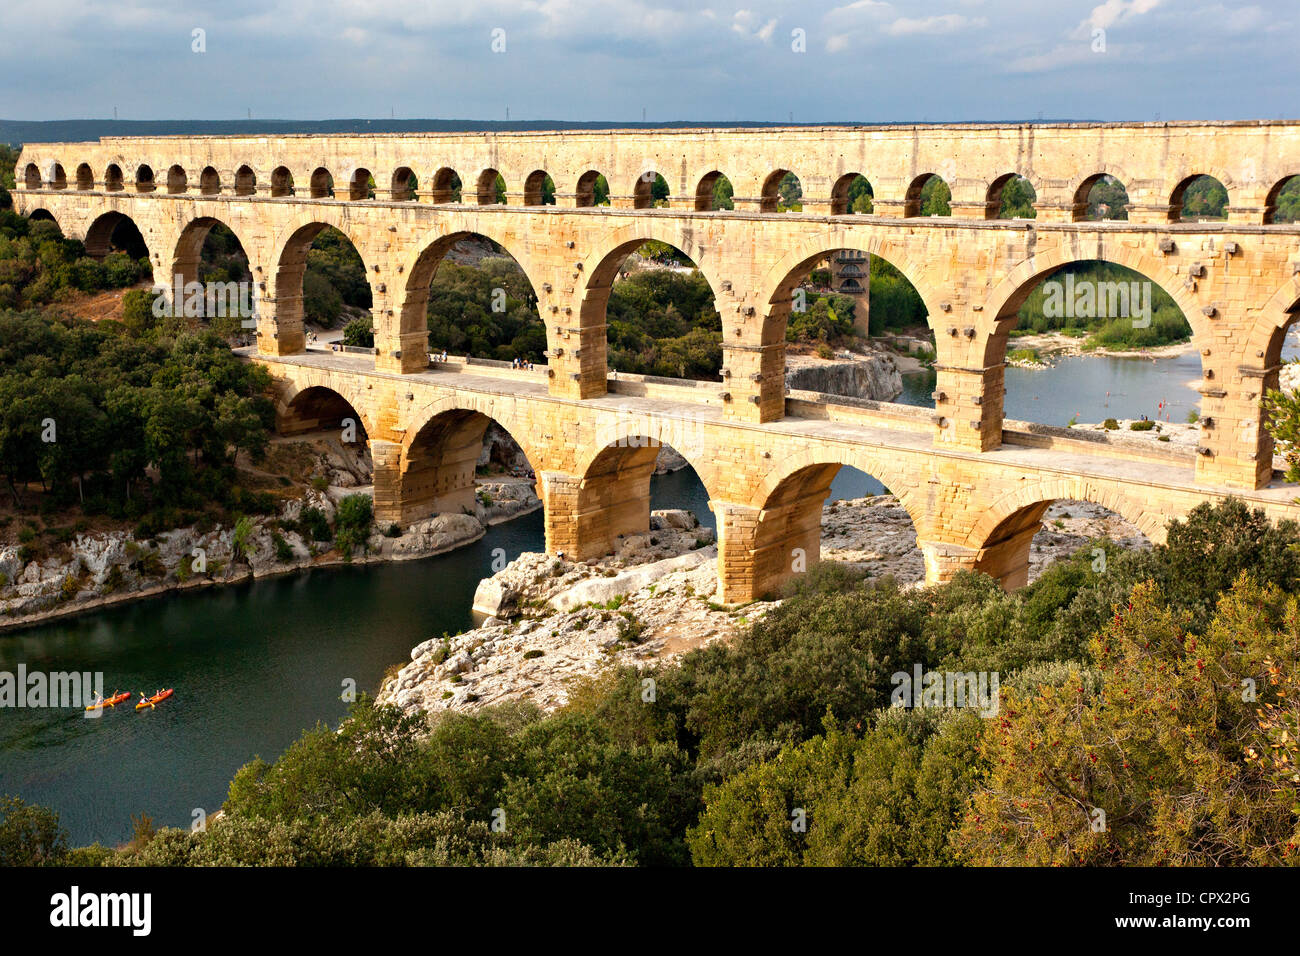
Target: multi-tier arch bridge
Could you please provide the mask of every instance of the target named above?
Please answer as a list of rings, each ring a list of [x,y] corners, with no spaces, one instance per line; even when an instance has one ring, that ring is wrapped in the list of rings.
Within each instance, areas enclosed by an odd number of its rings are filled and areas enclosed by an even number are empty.
[[[357,413],[373,451],[380,520],[408,521],[461,503],[472,487],[475,444],[492,418],[518,438],[539,476],[549,550],[591,557],[647,523],[653,453],[642,439],[664,440],[686,456],[703,481],[718,519],[720,594],[730,602],[764,594],[792,572],[796,555],[817,556],[821,503],[839,466],[851,464],[883,480],[912,515],[931,581],[974,566],[1014,586],[1025,581],[1030,540],[1051,500],[1076,497],[1104,504],[1160,541],[1166,522],[1201,502],[1236,494],[1278,516],[1297,516],[1296,488],[1278,481],[1260,398],[1277,384],[1285,331],[1300,312],[1300,224],[1273,222],[1279,191],[1300,169],[1300,122],[1062,124],[338,136],[106,138],[94,143],[28,144],[18,160],[17,210],[51,217],[92,254],[104,254],[115,226],[130,218],[144,237],[158,287],[195,279],[204,238],[218,222],[232,229],[247,253],[257,289],[257,346],[249,356],[271,368],[286,429]],[[1003,409],[1007,339],[1027,294],[1054,270],[1082,260],[1104,260],[1137,270],[1165,290],[1186,314],[1202,367],[1200,438],[1196,452],[1007,421]],[[795,287],[814,262],[846,247],[882,255],[913,283],[926,306],[938,353],[934,410],[787,393],[784,380],[786,328]],[[723,381],[719,384],[654,381],[608,373],[605,312],[612,284],[625,254],[651,239],[687,252],[707,278],[723,321]],[[547,334],[548,364],[526,373],[463,362],[429,365],[426,312],[432,272],[457,239],[486,236],[513,255],[533,286]],[[346,234],[365,263],[376,333],[374,356],[335,353],[307,347],[301,291],[307,248],[326,226]],[[1201,174],[1215,176],[1229,192],[1226,221],[1189,222],[1180,217],[1185,186]],[[1088,191],[1101,175],[1121,180],[1130,199],[1126,221],[1085,221]],[[1024,176],[1036,190],[1035,219],[998,219],[1001,191],[1011,176]],[[920,217],[920,188],[934,174],[950,186],[952,216]],[[776,187],[789,171],[802,180],[802,212],[778,212]],[[872,185],[873,214],[847,214],[847,185],[858,174]],[[733,183],[735,210],[712,209],[718,176]],[[660,174],[670,186],[668,207],[652,205],[650,184]],[[597,174],[610,184],[610,206],[592,205]],[[548,177],[556,202],[543,202]]]

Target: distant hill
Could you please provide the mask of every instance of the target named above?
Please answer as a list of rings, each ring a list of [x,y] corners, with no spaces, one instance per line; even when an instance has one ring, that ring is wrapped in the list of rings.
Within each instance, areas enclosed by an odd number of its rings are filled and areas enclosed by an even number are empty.
[[[79,120],[17,121],[0,119],[0,142],[15,145],[26,143],[93,141],[105,136],[327,134],[340,133],[487,132],[546,130],[715,128],[758,128],[780,126],[854,126],[891,125],[886,123],[840,122],[797,123],[742,121],[683,121],[647,123],[632,122],[494,121],[446,119],[341,119],[314,121],[292,120],[168,120],[146,121],[86,119]],[[1035,122],[1058,122],[1052,119]]]

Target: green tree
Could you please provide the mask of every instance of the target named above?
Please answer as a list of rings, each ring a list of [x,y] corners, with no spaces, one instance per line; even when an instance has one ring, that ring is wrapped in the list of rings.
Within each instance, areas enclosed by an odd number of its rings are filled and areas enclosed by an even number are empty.
[[[14,795],[0,796],[0,867],[60,865],[67,857],[67,834],[60,826],[58,815],[48,808],[28,804]]]

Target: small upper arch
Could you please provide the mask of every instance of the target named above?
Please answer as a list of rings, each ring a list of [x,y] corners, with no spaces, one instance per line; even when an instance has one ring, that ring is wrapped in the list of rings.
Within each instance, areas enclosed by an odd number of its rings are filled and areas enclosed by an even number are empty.
[[[239,167],[235,175],[235,196],[248,196],[256,194],[257,175],[250,166],[245,164]]]
[[[287,167],[282,165],[275,168],[271,175],[270,193],[272,197],[284,197],[294,195],[295,191],[293,176],[291,170]]]
[[[599,205],[609,205],[609,191],[607,178],[598,171],[593,169],[582,174],[577,181],[575,193],[575,205],[579,207],[589,207]]]
[[[733,209],[734,188],[728,177],[719,170],[713,170],[703,175],[699,180],[696,189],[694,209],[698,211],[712,211]]]
[[[221,184],[220,177],[216,169],[211,166],[207,166],[200,172],[200,194],[206,196],[214,196],[219,194],[221,190]]]
[[[1034,205],[1037,201],[1037,192],[1030,179],[1018,173],[1012,172],[1001,175],[991,182],[986,193],[985,212],[985,219],[1036,219],[1037,211]]]
[[[946,181],[938,173],[926,172],[914,177],[905,194],[904,207],[904,217],[951,216],[951,190]]]
[[[401,166],[392,173],[389,193],[391,200],[398,202],[407,202],[417,200],[416,192],[418,185],[416,174],[409,166]]]
[[[166,186],[168,194],[184,194],[187,190],[187,175],[183,167],[179,165],[173,165],[168,169]]]
[[[476,188],[477,204],[482,205],[504,204],[506,200],[506,189],[504,179],[496,168],[489,168],[482,171],[477,178]]]

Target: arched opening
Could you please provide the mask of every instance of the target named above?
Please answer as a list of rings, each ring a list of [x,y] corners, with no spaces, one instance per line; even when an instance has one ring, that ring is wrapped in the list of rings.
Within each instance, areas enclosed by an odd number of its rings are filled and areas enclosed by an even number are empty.
[[[572,536],[577,543],[577,553],[564,555],[571,560],[584,560],[618,554],[633,564],[689,549],[698,555],[701,563],[711,562],[716,552],[712,547],[716,519],[709,508],[709,492],[686,455],[651,434],[630,433],[607,444],[586,467],[579,488]]]
[[[802,211],[802,186],[797,176],[789,170],[779,169],[769,174],[764,181],[761,191],[760,210],[767,213]]]
[[[1300,221],[1300,175],[1292,175],[1281,180],[1272,188],[1267,196],[1263,220],[1265,224],[1289,224]]]
[[[344,339],[355,328],[369,330],[371,321],[372,294],[364,262],[353,243],[341,231],[318,221],[302,226],[288,239],[276,269],[276,313],[281,337],[294,336],[301,329],[308,344],[322,331],[344,328]]]
[[[1129,199],[1126,189],[1118,179],[1102,172],[1089,177],[1082,182],[1075,193],[1073,221],[1127,220]]]
[[[1223,221],[1227,219],[1228,203],[1228,193],[1222,182],[1210,175],[1194,175],[1186,178],[1178,184],[1171,196],[1168,216],[1170,221]]]
[[[487,169],[479,174],[476,187],[477,205],[506,204],[506,185],[504,179],[496,169]]]
[[[401,314],[400,330],[404,337],[420,333],[427,335],[429,351],[498,362],[525,373],[532,364],[544,362],[547,348],[546,329],[538,311],[536,291],[522,267],[504,248],[485,236],[462,232],[443,237],[424,249],[408,275]]]
[[[462,181],[454,169],[443,167],[436,172],[433,179],[432,202],[436,204],[457,203],[462,203]]]
[[[1168,451],[1195,451],[1199,432],[1195,422],[1201,396],[1195,387],[1202,378],[1200,354],[1189,346],[1192,326],[1171,294],[1159,283],[1124,265],[1104,260],[1078,260],[1044,270],[1023,283],[1002,307],[984,362],[986,367],[1003,364],[1004,416],[1006,420],[1069,428],[1084,440],[1099,441],[1145,439]]]
[[[82,163],[78,165],[76,172],[76,188],[80,191],[87,191],[94,189],[94,176],[93,171],[89,164]]]
[[[373,200],[375,196],[376,184],[373,176],[369,170],[364,168],[357,168],[352,174],[349,181],[349,191],[348,195],[349,201]]]
[[[663,175],[651,170],[642,173],[637,179],[633,188],[633,205],[635,209],[644,209],[656,207],[664,207],[668,206],[669,190],[668,184]]]
[[[525,181],[524,192],[524,206],[556,205],[555,185],[550,176],[543,170],[537,170],[529,174]]]
[[[25,168],[24,173],[24,187],[28,190],[40,190],[42,185],[42,181],[39,167],[34,163],[28,163]]]
[[[394,171],[391,181],[390,196],[393,202],[408,202],[416,200],[418,185],[417,177],[410,167],[403,166]]]
[[[974,570],[995,578],[1007,590],[1014,590],[1034,581],[1051,565],[1102,539],[1107,539],[1127,549],[1149,547],[1151,542],[1141,530],[1115,511],[1087,500],[1069,499],[1047,499],[1024,506],[1002,520],[983,542]]]
[[[696,190],[695,211],[734,210],[734,191],[731,182],[722,172],[714,170],[701,177]]]
[[[637,239],[626,242],[611,251],[591,273],[583,301],[581,319],[582,327],[606,325],[606,368],[613,371],[618,390],[634,389],[635,376],[720,382],[722,327],[709,281],[688,254],[667,243]]]
[[[828,249],[804,259],[791,270],[773,293],[765,340],[785,343],[785,383],[791,395],[806,392],[805,398],[821,402],[831,397],[929,407],[933,405],[936,347],[923,298],[904,273],[883,257],[858,248]]]
[[[824,560],[836,561],[870,578],[891,576],[903,584],[921,583],[925,577],[925,561],[917,545],[916,528],[907,510],[884,484],[869,473],[835,461],[804,465],[781,480],[763,502],[753,534],[753,597],[777,594],[782,585]]]
[[[300,435],[312,432],[328,432],[348,430],[349,443],[365,447],[368,435],[362,418],[351,403],[338,392],[323,386],[313,386],[301,390],[282,408],[277,410],[276,430],[283,436]]]
[[[231,229],[215,218],[203,217],[191,221],[180,234],[173,261],[173,273],[181,278],[182,301],[172,301],[173,317],[203,324],[232,341],[251,339],[255,328],[256,305],[251,267],[243,245]]]
[[[271,197],[283,197],[292,196],[296,193],[292,173],[286,166],[279,166],[273,170],[271,178]]]
[[[310,193],[310,198],[317,199],[334,197],[334,185],[333,178],[329,171],[323,167],[318,167],[312,172],[309,185]]]
[[[49,179],[49,184],[52,189],[59,190],[63,190],[67,188],[67,180],[66,173],[63,166],[57,162],[52,164]]]
[[[140,165],[137,170],[135,181],[136,191],[140,193],[150,193],[154,191],[156,187],[154,173],[151,167],[147,165]]]
[[[105,187],[107,191],[121,191],[124,187],[124,175],[121,168],[118,164],[111,164],[106,168],[105,177]]]
[[[62,229],[51,212],[42,208],[34,209],[28,216],[29,222],[27,237],[39,248],[40,244],[49,240],[65,240]]]
[[[589,170],[579,178],[576,188],[576,206],[585,207],[603,205],[607,206],[610,204],[608,183],[604,175],[595,170]]]
[[[256,194],[256,174],[249,165],[241,165],[236,172],[235,179],[235,196],[250,196]]]
[[[1010,173],[995,179],[988,189],[986,200],[986,219],[1036,219],[1036,210],[1034,204],[1037,200],[1036,191],[1028,179],[1018,174]]]
[[[169,168],[167,176],[167,193],[173,195],[186,193],[187,189],[187,176],[184,169],[179,165],[174,165]]]
[[[494,517],[493,506],[507,499],[536,501],[534,470],[519,442],[500,423],[480,412],[468,409],[451,409],[435,415],[422,425],[404,450],[400,490],[402,526],[441,514],[474,514],[484,525]]]
[[[951,216],[951,192],[947,183],[935,173],[924,173],[913,180],[905,194],[904,217],[920,217]]]
[[[873,190],[868,180],[860,173],[849,173],[839,177],[832,188],[831,215],[860,214],[871,214],[873,210]]]
[[[221,189],[220,177],[216,169],[211,166],[207,166],[201,171],[200,178],[200,194],[206,196],[214,196],[219,194]]]
[[[62,231],[57,222],[53,214],[47,209],[39,208],[32,211],[27,217],[31,223],[47,223],[52,224],[60,237],[62,236]]]
[[[114,211],[102,214],[91,225],[87,232],[85,243],[86,252],[90,257],[101,260],[114,253],[122,253],[134,260],[149,260],[149,250],[141,232],[133,220],[124,214]]]

